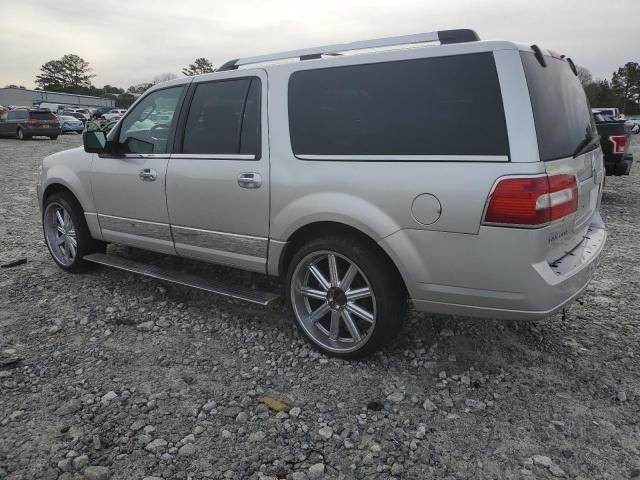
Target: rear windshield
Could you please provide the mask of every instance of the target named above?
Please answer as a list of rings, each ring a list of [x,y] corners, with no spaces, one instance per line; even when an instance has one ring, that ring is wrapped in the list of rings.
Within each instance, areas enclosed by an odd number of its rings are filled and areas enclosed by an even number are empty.
[[[508,156],[508,144],[501,93],[494,59],[491,53],[471,54],[298,71],[292,75],[289,84],[289,119],[292,148],[295,155],[371,156],[444,155],[485,155]]]
[[[591,111],[585,92],[578,78],[572,71],[568,63],[564,60],[545,57],[547,66],[543,67],[535,57],[533,53],[521,52],[522,60],[530,94],[537,135],[540,159],[545,161],[572,156],[578,147],[586,138],[590,138],[595,132]]]
[[[32,118],[38,120],[51,120],[55,119],[55,117],[52,113],[48,112],[30,112],[29,114],[30,118]]]

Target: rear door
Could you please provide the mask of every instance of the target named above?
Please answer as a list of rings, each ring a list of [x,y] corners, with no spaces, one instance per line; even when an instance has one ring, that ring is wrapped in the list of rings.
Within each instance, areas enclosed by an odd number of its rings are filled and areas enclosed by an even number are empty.
[[[520,52],[529,90],[537,135],[540,160],[544,162],[548,175],[565,174],[572,174],[576,176],[578,184],[578,210],[570,220],[564,221],[554,227],[556,231],[550,237],[550,248],[559,252],[566,252],[578,244],[583,238],[599,205],[604,169],[599,138],[585,92],[578,78],[573,72],[568,62],[562,59],[545,55],[546,67],[540,64],[532,52]]]
[[[177,254],[265,273],[269,227],[269,153],[267,139],[266,95],[267,77],[263,70],[252,70],[197,77],[191,87],[190,107],[181,122],[183,129],[170,160],[167,175],[167,202],[171,227]]]

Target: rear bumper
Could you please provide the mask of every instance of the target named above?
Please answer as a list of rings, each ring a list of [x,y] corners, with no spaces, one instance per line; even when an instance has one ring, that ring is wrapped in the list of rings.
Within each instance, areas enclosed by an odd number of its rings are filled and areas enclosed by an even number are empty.
[[[392,256],[401,270],[416,310],[483,318],[536,319],[552,315],[581,294],[593,276],[597,262],[606,242],[607,234],[599,214],[596,213],[587,234],[580,244],[562,258],[551,264],[547,261],[531,262],[547,245],[537,245],[530,241],[531,235],[526,231],[483,226],[478,235],[464,235],[451,233],[403,230],[385,239],[381,244]]]
[[[60,127],[39,128],[33,127],[27,127],[24,131],[26,135],[31,136],[50,136],[59,135],[62,131]]]
[[[634,159],[633,154],[629,153],[624,155],[604,155],[604,163],[607,175],[628,175],[630,171]]]

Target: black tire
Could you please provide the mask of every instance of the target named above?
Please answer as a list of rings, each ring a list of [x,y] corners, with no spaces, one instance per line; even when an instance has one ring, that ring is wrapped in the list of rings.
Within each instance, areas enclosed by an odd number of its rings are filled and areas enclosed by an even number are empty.
[[[58,135],[53,135],[51,136],[50,137],[51,140],[56,140],[58,137]]]
[[[22,128],[18,128],[16,132],[16,138],[20,140],[27,140],[29,137],[25,134],[23,129]]]
[[[313,347],[330,356],[347,359],[358,359],[366,357],[388,346],[398,334],[407,316],[407,296],[403,280],[390,260],[376,245],[351,235],[333,235],[312,240],[305,244],[295,253],[288,266],[285,284],[285,297],[289,314],[301,333]],[[375,297],[375,324],[371,327],[373,330],[366,341],[355,350],[347,352],[329,350],[307,333],[296,314],[292,284],[298,265],[315,252],[325,251],[335,252],[357,266],[366,277]]]
[[[85,271],[96,265],[82,259],[87,254],[99,252],[103,254],[106,250],[106,243],[96,240],[92,238],[84,216],[84,212],[81,206],[75,197],[70,192],[63,192],[54,194],[47,198],[44,204],[42,221],[45,243],[53,259],[60,268],[68,272],[77,273]],[[58,205],[68,212],[75,229],[77,245],[77,252],[73,261],[70,265],[64,265],[58,261],[47,238],[47,234],[45,226],[45,215],[50,205]]]

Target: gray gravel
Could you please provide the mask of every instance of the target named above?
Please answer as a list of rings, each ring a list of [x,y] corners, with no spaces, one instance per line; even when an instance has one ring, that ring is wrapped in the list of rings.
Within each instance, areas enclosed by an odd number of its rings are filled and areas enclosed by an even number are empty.
[[[366,361],[351,363],[320,356],[303,342],[280,307],[261,309],[103,268],[84,275],[67,275],[55,267],[43,244],[34,186],[38,164],[44,155],[81,144],[79,136],[64,136],[55,141],[0,139],[0,262],[26,256],[28,263],[0,271],[0,480],[9,479],[296,479],[427,479],[640,479],[640,320],[638,315],[640,272],[640,166],[628,177],[608,177],[603,207],[611,238],[596,276],[580,304],[575,304],[564,321],[559,314],[541,322],[482,321],[413,314],[393,348]],[[274,412],[256,399],[263,394],[290,405],[289,412]]]

